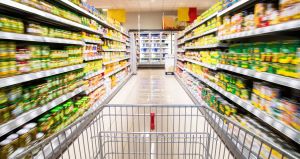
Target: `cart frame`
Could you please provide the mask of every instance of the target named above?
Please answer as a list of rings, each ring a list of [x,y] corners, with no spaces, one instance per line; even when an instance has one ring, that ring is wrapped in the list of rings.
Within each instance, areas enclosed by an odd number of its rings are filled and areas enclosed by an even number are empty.
[[[207,107],[203,106],[189,105],[105,105],[86,115],[63,130],[26,150],[15,158],[27,157],[38,158],[122,158],[127,158],[123,156],[134,158],[212,158],[272,158],[276,155],[280,154],[279,158],[296,158],[295,156],[275,146],[249,131],[243,128],[237,123]],[[155,118],[155,129],[151,129],[151,113],[156,113]],[[146,143],[157,144],[156,151],[151,150],[151,146]],[[144,144],[148,151],[144,151],[145,149],[138,148],[137,144]],[[159,148],[168,147],[173,152],[158,150]],[[126,142],[128,148],[124,149],[124,145],[120,146],[122,142]],[[132,124],[123,124],[124,122],[132,122]],[[172,123],[160,122],[167,120]],[[200,120],[203,121],[200,126],[199,128]],[[194,151],[195,147],[200,150]],[[171,121],[172,116],[175,120]],[[174,148],[178,150],[174,152]],[[183,122],[185,124],[180,126]]]

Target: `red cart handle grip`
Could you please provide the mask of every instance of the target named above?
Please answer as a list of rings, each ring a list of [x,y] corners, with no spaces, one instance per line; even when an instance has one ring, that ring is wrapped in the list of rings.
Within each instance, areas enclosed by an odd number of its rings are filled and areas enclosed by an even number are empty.
[[[155,129],[155,113],[151,112],[150,115],[151,119],[150,120],[150,129],[153,130]]]

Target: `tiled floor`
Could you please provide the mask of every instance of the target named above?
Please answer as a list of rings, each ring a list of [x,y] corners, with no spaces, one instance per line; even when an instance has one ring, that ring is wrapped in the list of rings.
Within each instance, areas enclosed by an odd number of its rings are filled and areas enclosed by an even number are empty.
[[[110,102],[110,104],[194,104],[176,80],[173,75],[165,75],[164,70],[152,69],[146,69],[144,70],[139,70],[137,74],[132,77],[128,82]]]

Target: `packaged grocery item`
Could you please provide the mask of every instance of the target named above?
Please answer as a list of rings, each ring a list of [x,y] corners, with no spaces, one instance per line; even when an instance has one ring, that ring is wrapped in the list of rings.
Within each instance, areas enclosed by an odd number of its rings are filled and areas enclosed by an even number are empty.
[[[284,0],[280,0],[280,4],[279,2],[280,8],[280,21],[284,22],[292,20],[295,20],[300,18],[300,11],[299,13],[300,2],[298,1],[292,1]]]
[[[11,143],[10,143],[13,147],[15,151],[19,146],[19,140],[18,142],[19,135],[17,134],[13,134],[9,135],[6,139],[12,140],[11,141]]]
[[[27,147],[33,139],[32,138],[31,134],[30,133],[29,129],[19,129],[21,130],[17,131],[17,133],[19,136],[18,143],[19,141],[19,147]]]
[[[43,132],[43,133],[47,134],[47,133],[50,129],[52,125],[54,122],[51,118],[51,115],[49,114],[47,114],[38,119],[38,130],[39,132]]]
[[[29,131],[29,133],[31,137],[32,141],[35,140],[36,140],[36,138],[38,131],[37,127],[37,123],[29,123],[25,125],[24,128],[24,129],[28,129]]]
[[[14,18],[7,16],[1,15],[0,13],[0,31],[10,32],[19,33],[23,33],[24,31],[24,26],[23,22],[19,19]]]
[[[15,150],[13,144],[12,146],[13,141],[10,139],[6,139],[0,142],[0,158],[3,158],[4,159],[9,157]]]

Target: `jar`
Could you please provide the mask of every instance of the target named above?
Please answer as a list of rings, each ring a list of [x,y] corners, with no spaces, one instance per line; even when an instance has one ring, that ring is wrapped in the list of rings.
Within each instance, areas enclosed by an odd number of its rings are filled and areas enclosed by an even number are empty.
[[[7,93],[8,99],[9,102],[12,103],[18,100],[19,100],[19,99],[22,95],[22,87],[20,86],[17,86],[10,88]]]
[[[29,131],[29,129],[22,129],[18,131],[17,132],[18,136],[19,135],[18,143],[19,141],[19,147],[27,147],[30,143],[32,141],[32,137]]]
[[[15,150],[13,145],[12,144],[12,140],[8,139],[6,139],[0,142],[0,157],[1,159],[5,159],[9,157]]]
[[[283,64],[291,63],[293,59],[294,56],[296,55],[297,49],[299,46],[299,41],[286,41],[286,42],[282,44],[280,50],[279,63],[285,63]]]
[[[23,113],[24,112],[23,108],[24,106],[23,102],[14,102],[16,103],[12,103],[10,106],[11,113],[12,117],[16,117]]]
[[[51,113],[51,117],[53,120],[53,124],[51,129],[53,129],[60,124],[62,119],[61,120],[61,116],[60,112],[61,114],[60,110],[61,111],[60,107],[56,107],[50,111]]]
[[[7,139],[11,140],[11,145],[13,146],[14,150],[18,149],[19,148],[19,144],[18,139],[19,135],[17,134],[12,134],[8,136]]]
[[[63,105],[64,109],[64,114],[65,116],[69,116],[72,112],[73,110],[73,106],[72,102],[68,102]]]
[[[245,100],[249,100],[250,95],[250,91],[247,89],[240,89],[240,98],[244,99]]]
[[[39,132],[43,132],[43,133],[47,134],[53,123],[53,119],[52,121],[51,116],[50,114],[47,114],[42,117],[43,118],[38,119],[38,130]]]
[[[38,131],[37,127],[37,123],[30,123],[26,125],[25,124],[24,129],[28,129],[29,131],[29,133],[31,136],[32,141],[36,139],[36,136]]]

